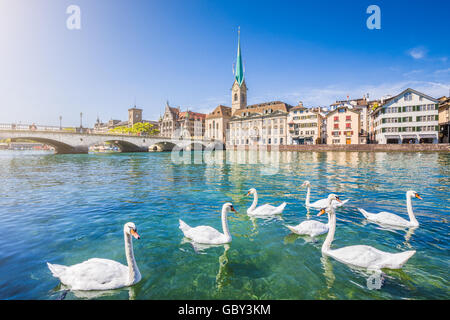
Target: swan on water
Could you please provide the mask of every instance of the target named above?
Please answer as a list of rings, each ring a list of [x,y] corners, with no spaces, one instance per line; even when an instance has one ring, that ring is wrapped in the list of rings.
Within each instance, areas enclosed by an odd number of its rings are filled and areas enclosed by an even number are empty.
[[[295,226],[291,226],[287,225],[286,227],[294,233],[300,235],[308,235],[312,237],[314,237],[328,232],[329,228],[329,224],[330,218],[328,212],[328,223],[326,224],[318,221],[312,220],[310,220],[304,221],[299,224]],[[340,201],[339,197],[336,196],[336,199],[339,203]]]
[[[319,209],[327,207],[328,201],[327,203],[327,198],[321,199],[316,201],[312,203],[310,203],[310,183],[309,181],[305,181],[301,186],[302,187],[307,187],[307,193],[305,203],[306,207],[310,207],[314,208]],[[349,199],[345,199],[347,200],[339,201],[333,201],[333,207],[335,208],[343,206],[343,205],[349,201]]]
[[[236,211],[231,203],[225,203],[222,208],[222,214],[221,216],[223,233],[209,226],[200,226],[192,228],[179,218],[179,227],[182,231],[185,237],[195,242],[202,244],[222,244],[231,242],[232,239],[229,231],[227,219],[227,213],[230,211],[236,212]]]
[[[367,220],[375,223],[395,226],[406,227],[418,227],[419,223],[416,218],[413,212],[412,207],[412,203],[411,199],[414,197],[418,199],[422,200],[422,197],[416,192],[411,190],[406,192],[406,205],[409,218],[409,221],[399,216],[389,212],[370,213],[363,209],[359,208],[358,209],[364,216]]]
[[[261,206],[257,207],[258,199],[258,195],[256,189],[252,188],[251,188],[246,195],[247,196],[253,194],[254,198],[252,205],[247,209],[247,214],[251,216],[267,216],[281,214],[286,206],[286,202],[283,202],[280,206],[276,207],[269,204],[265,204]]]
[[[61,283],[67,286],[72,290],[88,291],[89,290],[111,290],[134,285],[141,280],[141,275],[137,266],[134,256],[132,240],[131,236],[137,239],[141,237],[137,234],[137,229],[134,223],[128,221],[124,226],[125,253],[128,266],[122,264],[113,260],[97,258],[93,258],[78,264],[67,266],[47,263],[48,267],[55,278],[60,278]]]
[[[336,219],[335,210],[331,202],[336,199],[336,195],[330,194],[328,198],[328,208],[330,221],[328,234],[322,246],[322,253],[346,264],[357,267],[366,268],[370,270],[378,270],[383,268],[394,269],[399,269],[415,254],[415,250],[406,251],[398,253],[390,253],[382,251],[370,246],[364,245],[356,245],[344,247],[337,249],[330,249],[334,237],[336,226]],[[326,212],[325,208],[323,208],[318,215],[319,216]]]

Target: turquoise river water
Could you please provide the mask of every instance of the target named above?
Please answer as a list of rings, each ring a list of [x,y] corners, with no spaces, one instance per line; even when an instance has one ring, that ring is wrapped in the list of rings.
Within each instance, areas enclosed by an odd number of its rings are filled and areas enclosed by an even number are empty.
[[[273,152],[274,163],[246,163],[247,152],[215,152],[214,163],[174,163],[169,153],[58,155],[44,153],[2,151],[0,158],[0,299],[324,299],[449,299],[449,249],[450,157],[449,153]],[[350,201],[337,211],[337,229],[332,248],[358,244],[367,244],[388,252],[396,252],[413,249],[418,251],[401,270],[383,270],[381,285],[375,288],[367,284],[373,275],[369,271],[353,269],[333,259],[322,256],[321,247],[326,235],[312,239],[291,234],[285,224],[295,225],[309,218],[326,222],[327,216],[316,217],[317,211],[307,211],[304,204],[306,191],[300,187],[305,179],[311,182],[311,201],[318,200],[333,192]],[[64,290],[47,268],[46,262],[70,265],[95,257],[112,259],[125,264],[123,223],[134,221],[142,238],[134,241],[134,252],[143,279],[131,288],[102,292],[72,292]],[[209,225],[221,230],[220,211],[224,202],[232,202],[238,212],[230,214],[228,220],[233,240],[229,245],[201,249],[184,240],[178,222],[179,217],[192,226]],[[420,225],[417,229],[390,230],[366,221],[356,208],[361,207],[371,212],[390,211],[406,218],[405,193],[411,189],[417,191],[424,200],[413,199],[413,208]],[[273,219],[250,218],[245,214],[253,199],[244,195],[251,186],[257,189],[260,203],[281,204],[284,200],[288,204],[282,215]]]

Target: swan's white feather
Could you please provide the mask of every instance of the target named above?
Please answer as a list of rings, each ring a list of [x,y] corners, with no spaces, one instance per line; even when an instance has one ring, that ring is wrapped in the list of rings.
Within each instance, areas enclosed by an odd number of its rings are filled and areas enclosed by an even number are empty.
[[[280,205],[281,206],[276,207],[269,204],[265,204],[255,208],[254,210],[250,210],[250,207],[247,211],[248,215],[255,216],[263,216],[281,214],[284,209],[286,205],[286,201]]]
[[[222,233],[215,229],[209,226],[200,226],[192,228],[193,227],[188,226],[185,222],[180,219],[180,228],[186,238],[190,239],[195,242],[202,244],[223,244],[232,241]]]
[[[406,227],[411,225],[410,221],[407,220],[395,214],[389,212],[371,213],[368,212],[363,209],[359,208],[357,209],[364,215],[367,220],[382,224],[384,224],[396,226],[402,226]]]
[[[308,235],[312,237],[326,233],[329,229],[328,224],[325,224],[318,221],[313,220],[309,220],[301,223],[296,226],[287,226],[292,232],[301,235]]]
[[[311,207],[321,209],[327,207],[328,203],[328,199],[324,198],[326,199],[321,199],[316,201],[312,203],[310,203],[309,207]],[[342,206],[350,200],[348,199],[339,202],[335,200],[332,201],[332,204],[334,208],[340,207]]]
[[[390,269],[400,269],[416,251],[407,251],[399,253],[388,253],[366,245],[355,245],[353,246],[349,246],[333,250],[329,250],[325,252],[328,255],[343,263],[358,267],[373,269],[389,268]]]
[[[53,265],[48,263],[49,268],[55,277],[59,278],[62,283],[68,286],[73,290],[108,290],[120,288],[129,285],[129,274],[128,267],[115,261],[106,259],[93,258],[81,263],[70,266]]]

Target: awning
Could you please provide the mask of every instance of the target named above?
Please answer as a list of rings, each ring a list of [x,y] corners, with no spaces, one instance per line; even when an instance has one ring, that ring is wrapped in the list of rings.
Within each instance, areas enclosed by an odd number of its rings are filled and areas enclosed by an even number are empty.
[[[415,135],[402,135],[402,138],[405,139],[415,139],[418,137]]]
[[[400,139],[400,136],[398,135],[386,135],[385,138],[388,139]]]

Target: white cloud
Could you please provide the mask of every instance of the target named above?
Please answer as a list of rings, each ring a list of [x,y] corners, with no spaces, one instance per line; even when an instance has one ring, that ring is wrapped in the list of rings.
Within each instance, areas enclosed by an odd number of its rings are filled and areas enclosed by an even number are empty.
[[[423,47],[417,47],[409,50],[408,53],[411,57],[417,60],[418,59],[422,59],[426,56],[427,50]]]
[[[450,68],[446,68],[448,69],[442,69],[434,71],[435,74],[443,74],[450,73]]]

